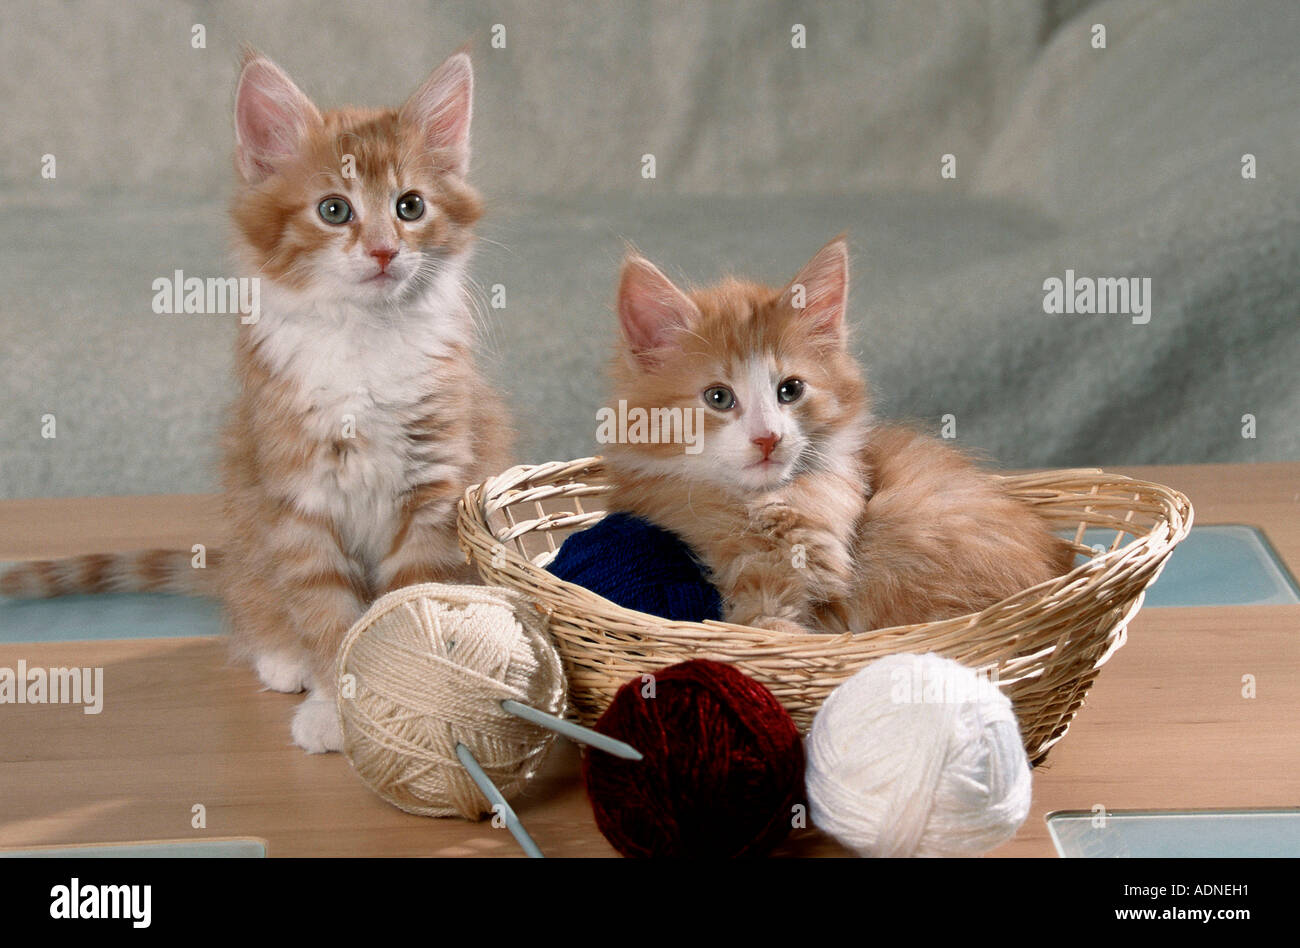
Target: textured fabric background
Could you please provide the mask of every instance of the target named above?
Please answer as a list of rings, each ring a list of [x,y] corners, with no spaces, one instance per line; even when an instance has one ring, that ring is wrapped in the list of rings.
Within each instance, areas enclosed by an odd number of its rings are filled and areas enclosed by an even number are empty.
[[[240,42],[250,42],[281,63],[319,104],[398,104],[453,48],[472,41],[477,78],[472,177],[490,203],[474,273],[480,286],[505,285],[508,306],[487,312],[489,369],[509,393],[521,428],[520,461],[591,454],[614,327],[610,307],[623,241],[631,241],[674,276],[701,283],[733,270],[780,284],[832,235],[848,230],[854,254],[850,320],[883,413],[937,428],[941,414],[956,415],[958,441],[1012,466],[1300,459],[1300,5],[1288,0],[1178,0],[841,3],[291,2],[140,3],[7,3],[0,12],[4,138],[0,151],[0,497],[211,490],[215,432],[230,392],[231,318],[153,314],[151,280],[178,270],[205,277],[228,272],[225,202],[232,184],[230,113]],[[1084,276],[1151,277],[1155,304],[1147,326],[1116,316],[1053,316],[1043,313],[1043,281],[1069,268]],[[1258,179],[1241,179],[1241,155],[1257,155]],[[1107,25],[1107,49],[1090,47],[1091,24]],[[58,417],[58,438],[40,438],[42,414]],[[807,26],[808,48],[790,48],[793,23]],[[207,49],[190,48],[192,24],[205,24]],[[57,179],[40,178],[43,154],[57,156]],[[640,177],[642,154],[656,155],[657,179]],[[944,153],[956,155],[957,179],[939,177]],[[1258,438],[1240,437],[1245,413],[1257,416]],[[491,27],[506,26],[507,49],[490,47]]]

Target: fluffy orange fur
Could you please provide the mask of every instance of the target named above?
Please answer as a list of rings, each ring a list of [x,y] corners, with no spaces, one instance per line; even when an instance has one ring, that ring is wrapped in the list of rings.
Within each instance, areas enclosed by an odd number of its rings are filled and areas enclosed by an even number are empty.
[[[728,621],[783,631],[858,631],[934,620],[973,612],[1068,570],[1072,554],[1032,508],[1008,496],[962,452],[913,430],[873,421],[863,373],[847,346],[844,316],[848,290],[846,245],[838,238],[821,251],[790,284],[780,290],[734,279],[684,294],[646,260],[632,255],[624,266],[618,306],[624,334],[614,363],[615,397],[642,408],[705,408],[701,453],[686,453],[679,443],[622,443],[606,450],[613,484],[609,507],[641,516],[683,537],[705,564],[723,597]],[[724,387],[736,403],[722,411],[701,396]],[[803,393],[785,404],[775,394],[779,387]]]
[[[466,179],[473,70],[463,52],[444,62],[400,109],[340,109],[321,113],[275,64],[251,52],[245,57],[236,98],[236,165],[242,177],[232,208],[239,258],[262,282],[260,319],[241,322],[234,361],[239,387],[223,437],[223,482],[227,535],[202,570],[192,568],[190,552],[159,550],[24,564],[0,579],[5,594],[27,596],[127,590],[220,594],[237,654],[251,662],[268,688],[312,692],[293,719],[293,738],[308,751],[338,750],[342,740],[333,703],[334,664],[341,637],[376,597],[400,587],[429,581],[473,582],[455,536],[455,507],[466,487],[506,467],[510,433],[505,407],[476,368],[474,330],[463,273],[482,205]],[[346,201],[350,214],[331,223],[321,205]]]
[[[370,447],[362,430],[352,439],[321,440],[305,432],[303,394],[269,373],[245,339],[236,352],[242,386],[224,437],[225,512],[229,531],[219,580],[237,651],[250,658],[269,652],[308,648],[319,681],[330,680],[341,637],[371,601],[389,591],[422,582],[476,582],[456,542],[455,505],[467,487],[505,468],[510,435],[504,405],[477,373],[470,353],[462,350],[429,361],[429,392],[404,424],[412,455],[437,454],[448,468],[436,478],[412,483],[399,495],[373,497],[374,508],[387,522],[374,525],[388,537],[380,555],[359,548],[357,532],[347,519],[304,508],[294,493],[306,477],[321,477],[321,471],[341,473]]]
[[[295,309],[294,339],[358,374],[351,388],[284,353],[283,329],[242,325],[235,359],[240,388],[224,438],[225,509],[230,529],[221,588],[238,651],[253,660],[270,657],[282,665],[306,653],[310,688],[329,694],[340,639],[371,601],[386,592],[414,583],[473,581],[455,538],[455,505],[466,487],[505,467],[510,437],[505,407],[477,370],[470,314],[460,288],[460,262],[473,242],[472,226],[482,213],[479,198],[466,179],[471,78],[468,57],[457,53],[400,109],[341,109],[320,114],[272,64],[253,55],[246,61],[237,108],[238,165],[245,178],[232,206],[241,257],[282,292],[271,298]],[[381,285],[387,264],[418,260],[406,280],[413,289],[379,295],[337,315],[335,301],[316,289],[324,274],[346,284],[358,267],[373,268]],[[318,217],[318,201],[337,194],[355,210],[352,219],[336,227]],[[395,213],[400,194],[420,194],[427,211],[408,222]],[[327,337],[339,333],[341,357]],[[370,264],[378,248],[389,261]],[[342,433],[349,416],[356,430]]]

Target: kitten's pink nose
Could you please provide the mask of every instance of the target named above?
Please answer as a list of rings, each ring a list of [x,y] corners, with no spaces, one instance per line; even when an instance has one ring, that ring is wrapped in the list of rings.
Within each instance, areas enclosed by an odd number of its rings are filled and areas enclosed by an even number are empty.
[[[760,447],[763,452],[763,460],[767,460],[781,439],[780,436],[772,432],[768,432],[760,436],[752,439],[752,443]]]
[[[378,263],[380,268],[380,273],[385,272],[388,266],[398,253],[397,249],[386,247],[380,247],[369,250],[369,255],[373,257]]]

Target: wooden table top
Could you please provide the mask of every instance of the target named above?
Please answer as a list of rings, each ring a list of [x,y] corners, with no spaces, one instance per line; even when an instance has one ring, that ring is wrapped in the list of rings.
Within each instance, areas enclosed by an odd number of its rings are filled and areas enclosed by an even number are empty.
[[[0,645],[0,666],[103,666],[106,696],[102,714],[86,716],[80,706],[0,705],[0,847],[256,836],[274,856],[520,855],[509,832],[484,823],[413,817],[387,805],[360,783],[340,754],[306,756],[289,742],[289,717],[300,696],[261,692],[252,671],[228,663],[224,643],[215,637]],[[1018,835],[993,856],[1054,856],[1043,816],[1055,810],[1294,806],[1300,799],[1300,753],[1295,730],[1300,693],[1300,606],[1143,609],[1130,626],[1128,643],[1107,663],[1068,735],[1035,772],[1034,809]],[[187,496],[0,501],[0,561],[205,542],[220,533],[213,497]],[[1300,463],[1121,468],[1121,472],[1174,486],[1192,498],[1198,523],[1247,523],[1262,527],[1293,573],[1300,574]],[[596,829],[578,772],[578,750],[560,741],[539,777],[512,803],[543,851],[550,856],[615,855]],[[846,851],[811,827],[793,834],[780,855],[844,855]],[[1242,697],[1242,676],[1255,676],[1256,698]],[[206,810],[206,828],[191,826],[196,803]]]

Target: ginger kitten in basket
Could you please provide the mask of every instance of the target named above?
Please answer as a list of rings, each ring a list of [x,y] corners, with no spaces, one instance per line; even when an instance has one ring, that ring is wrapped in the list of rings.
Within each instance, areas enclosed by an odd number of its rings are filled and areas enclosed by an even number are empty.
[[[608,507],[639,515],[679,535],[701,558],[724,600],[727,621],[782,631],[843,632],[919,623],[973,612],[1068,570],[1073,555],[1031,508],[1001,492],[997,481],[951,447],[910,429],[874,422],[863,374],[847,347],[848,253],[843,238],[821,249],[790,283],[778,290],[732,278],[709,288],[684,293],[647,260],[633,254],[624,263],[616,302],[622,337],[614,366],[615,396],[631,408],[703,411],[701,450],[689,454],[680,443],[626,443],[609,446],[607,458],[613,488]]]
[[[189,552],[158,551],[26,565],[3,578],[4,592],[28,596],[135,589],[202,593],[215,580],[230,623],[234,648],[270,690],[309,693],[292,720],[293,741],[310,753],[342,749],[342,736],[335,706],[335,660],[340,639],[373,599],[392,589],[424,581],[472,581],[456,541],[455,506],[466,487],[504,468],[509,438],[504,406],[475,368],[475,335],[465,289],[465,270],[481,202],[467,181],[473,70],[466,54],[449,57],[400,109],[341,109],[322,113],[271,61],[250,53],[243,64],[235,104],[236,164],[242,180],[233,203],[237,248],[246,272],[261,277],[261,315],[239,329],[235,361],[239,388],[224,436],[224,501],[227,535],[205,570],[190,569]]]

